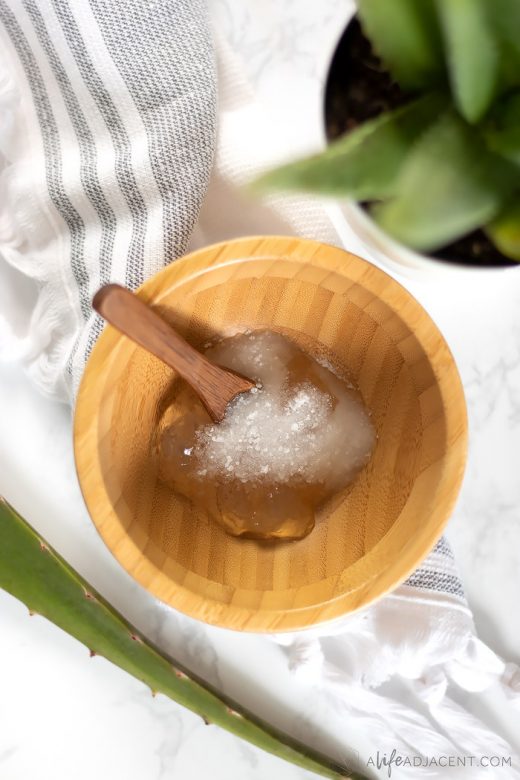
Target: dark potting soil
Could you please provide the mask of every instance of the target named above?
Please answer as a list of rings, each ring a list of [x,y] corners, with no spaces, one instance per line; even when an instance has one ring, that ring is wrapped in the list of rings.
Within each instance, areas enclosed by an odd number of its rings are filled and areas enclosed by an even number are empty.
[[[329,71],[325,95],[325,122],[327,139],[331,141],[370,119],[405,104],[411,96],[403,93],[373,51],[370,42],[364,35],[358,20],[354,18],[347,27],[337,47]],[[482,230],[476,230],[432,255],[440,259],[478,265],[518,265],[499,252]]]

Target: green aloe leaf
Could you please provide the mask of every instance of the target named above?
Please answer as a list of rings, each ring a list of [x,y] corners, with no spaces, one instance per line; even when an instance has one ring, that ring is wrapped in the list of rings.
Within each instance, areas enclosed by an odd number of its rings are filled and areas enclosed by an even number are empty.
[[[494,152],[500,155],[516,165],[520,167],[520,125],[509,128],[504,128],[503,130],[491,132],[486,135],[488,147]]]
[[[280,732],[228,699],[152,645],[51,548],[11,506],[0,497],[0,587],[23,602],[31,612],[44,616],[88,647],[93,655],[101,655],[149,686],[153,693],[161,693],[201,716],[206,723],[212,723],[289,762],[332,780],[367,780],[366,776],[350,771],[308,747]]]
[[[500,252],[511,259],[520,262],[520,199],[511,204],[492,222],[486,228],[486,232]]]
[[[397,176],[413,144],[435,118],[445,104],[445,98],[436,92],[366,123],[334,142],[320,154],[285,165],[260,177],[252,186],[255,191],[284,190],[308,191],[326,195],[347,196],[360,200],[383,199],[394,193]]]
[[[494,116],[494,120],[498,126],[506,128],[509,127],[520,126],[520,91],[514,91],[509,94],[498,104]]]
[[[439,83],[443,73],[442,47],[438,21],[433,0],[357,0],[358,13],[364,30],[376,51],[402,88],[411,90]]]
[[[450,79],[456,104],[468,122],[474,123],[481,119],[491,104],[497,85],[500,68],[498,47],[493,26],[488,22],[484,0],[437,0],[446,45]]]
[[[514,169],[499,158],[489,153],[479,136],[453,110],[445,113],[414,147],[404,167],[397,183],[399,194],[385,204],[376,205],[372,211],[375,220],[393,237],[419,251],[434,251],[463,235],[491,221],[498,213],[511,194],[517,179]]]
[[[520,167],[520,93],[516,92],[505,99],[500,103],[484,131],[484,136],[488,146],[491,150]]]
[[[516,0],[480,0],[486,3],[488,11],[488,19],[495,30],[499,40],[503,74],[506,85],[512,86],[520,84],[520,3]]]

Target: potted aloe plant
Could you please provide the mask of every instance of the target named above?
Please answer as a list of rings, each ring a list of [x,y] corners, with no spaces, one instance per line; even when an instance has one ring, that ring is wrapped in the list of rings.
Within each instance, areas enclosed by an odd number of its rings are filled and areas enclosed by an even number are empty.
[[[392,261],[415,267],[511,267],[520,262],[520,1],[514,0],[357,0],[357,16],[350,21],[333,61],[326,93],[326,122],[330,145],[320,154],[288,164],[264,175],[258,182],[261,189],[296,190],[340,197],[352,228]]]

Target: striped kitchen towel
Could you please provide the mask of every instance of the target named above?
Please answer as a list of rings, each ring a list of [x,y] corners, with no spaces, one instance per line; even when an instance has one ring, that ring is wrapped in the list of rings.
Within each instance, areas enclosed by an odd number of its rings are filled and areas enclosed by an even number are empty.
[[[0,0],[0,253],[4,263],[0,297],[0,349],[25,360],[29,373],[44,392],[66,399],[71,397],[102,324],[89,303],[96,288],[112,279],[133,288],[185,251],[207,186],[214,154],[216,121],[216,76],[211,38],[203,0],[80,0]],[[20,312],[22,297],[31,320],[28,328]]]

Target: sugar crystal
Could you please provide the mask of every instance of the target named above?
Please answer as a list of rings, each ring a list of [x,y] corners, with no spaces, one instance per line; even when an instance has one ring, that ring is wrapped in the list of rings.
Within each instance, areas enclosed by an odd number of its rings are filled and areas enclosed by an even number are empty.
[[[189,401],[193,412],[177,419],[177,423],[166,429],[160,448],[162,474],[172,486],[205,508],[232,533],[260,538],[297,538],[310,531],[314,523],[314,510],[335,493],[348,485],[369,459],[376,438],[370,416],[353,384],[336,373],[328,359],[315,360],[282,335],[267,331],[257,331],[226,339],[206,351],[209,359],[255,380],[253,391],[238,396],[229,406],[222,422],[215,424],[203,419],[204,413],[198,402]]]

